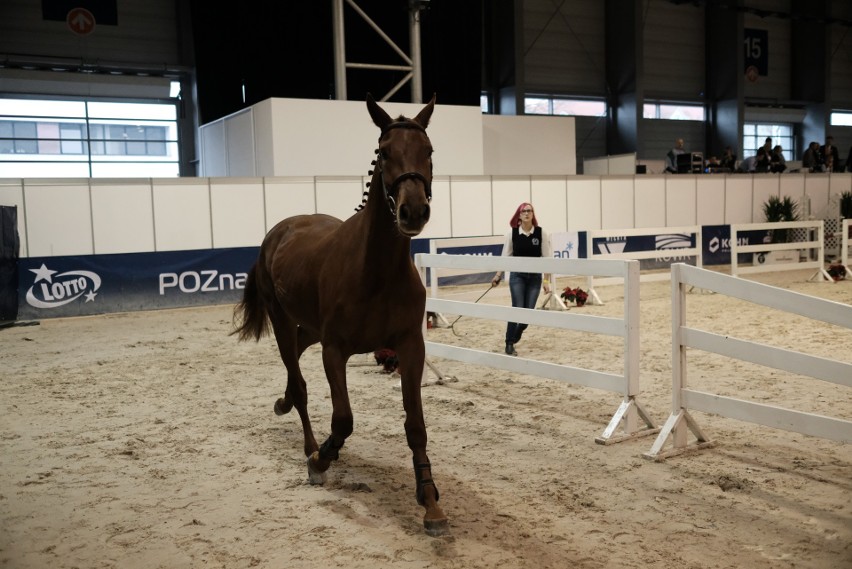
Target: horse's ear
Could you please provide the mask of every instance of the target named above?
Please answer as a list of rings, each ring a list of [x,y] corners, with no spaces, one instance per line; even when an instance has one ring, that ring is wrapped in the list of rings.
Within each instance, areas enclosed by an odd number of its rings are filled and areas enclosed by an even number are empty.
[[[433,93],[433,97],[430,101],[420,112],[413,120],[419,124],[425,129],[428,125],[433,112],[436,99],[436,94]]]
[[[391,118],[375,101],[370,93],[367,93],[366,103],[370,114],[375,125],[379,127],[383,131],[393,122]]]

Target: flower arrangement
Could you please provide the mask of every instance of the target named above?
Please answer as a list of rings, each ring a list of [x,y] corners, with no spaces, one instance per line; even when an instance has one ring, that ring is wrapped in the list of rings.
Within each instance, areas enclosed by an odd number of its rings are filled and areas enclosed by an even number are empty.
[[[588,293],[579,288],[580,287],[573,289],[568,285],[561,294],[561,298],[566,301],[575,303],[576,306],[580,307],[584,306],[588,298]]]
[[[842,280],[847,277],[846,267],[841,263],[837,262],[832,264],[828,267],[827,271],[834,281]]]

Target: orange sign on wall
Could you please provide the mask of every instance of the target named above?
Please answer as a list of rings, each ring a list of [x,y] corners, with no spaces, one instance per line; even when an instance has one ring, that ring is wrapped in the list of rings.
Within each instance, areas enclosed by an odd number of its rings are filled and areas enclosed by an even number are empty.
[[[66,18],[66,22],[71,31],[78,35],[83,36],[88,35],[94,31],[96,23],[94,15],[88,10],[77,6],[69,11]]]

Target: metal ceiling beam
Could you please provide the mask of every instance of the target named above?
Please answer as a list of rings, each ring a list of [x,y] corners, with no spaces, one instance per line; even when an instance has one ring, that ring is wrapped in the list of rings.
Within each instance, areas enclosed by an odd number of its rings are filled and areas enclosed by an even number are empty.
[[[409,0],[409,35],[411,56],[407,54],[352,0],[345,1],[401,58],[404,63],[399,65],[347,62],[345,48],[344,0],[339,0],[332,0],[334,45],[335,81],[336,100],[347,100],[347,88],[346,69],[370,69],[392,71],[405,71],[409,72],[379,101],[386,101],[398,91],[406,82],[411,81],[411,103],[422,103],[422,83],[420,37],[420,12],[423,4],[422,0]]]

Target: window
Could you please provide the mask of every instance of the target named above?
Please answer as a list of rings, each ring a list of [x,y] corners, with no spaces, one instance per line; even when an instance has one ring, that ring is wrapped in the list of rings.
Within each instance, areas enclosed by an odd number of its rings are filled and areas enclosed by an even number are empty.
[[[487,94],[481,94],[480,99],[480,105],[482,114],[487,114],[491,112],[490,107],[490,103],[489,98]]]
[[[606,104],[603,100],[587,99],[575,99],[556,97],[525,97],[525,114],[537,115],[576,116],[582,116],[601,117],[606,116]]]
[[[176,106],[171,103],[139,103],[10,99],[0,99],[0,166],[7,177],[179,177],[179,165]]]
[[[643,106],[643,118],[648,119],[675,120],[705,121],[705,111],[703,105],[685,104],[655,103],[645,103]]]
[[[831,112],[830,124],[833,126],[852,126],[852,112],[847,111],[847,112]]]
[[[781,145],[785,160],[793,160],[796,153],[794,145],[793,125],[789,124],[779,124],[745,123],[743,133],[744,133],[742,150],[744,159],[756,155],[758,148],[764,145],[766,138],[771,138],[773,148],[777,145]]]

